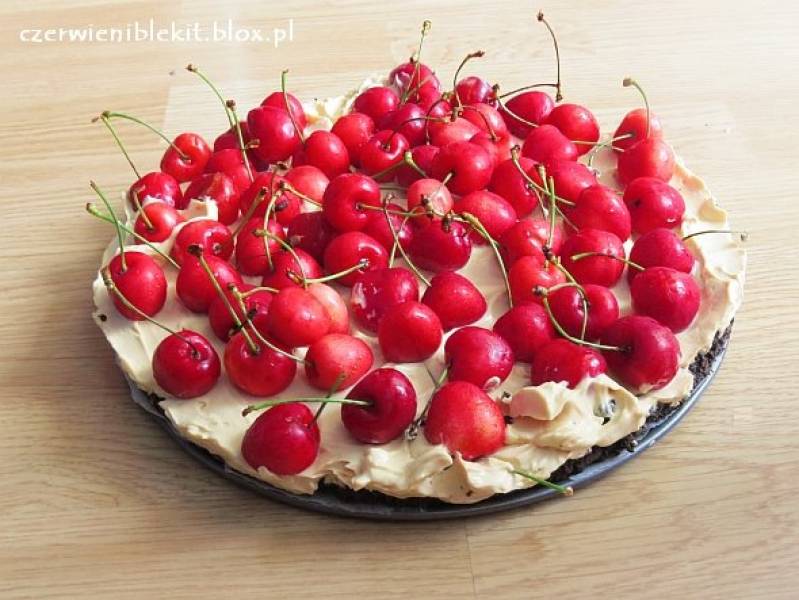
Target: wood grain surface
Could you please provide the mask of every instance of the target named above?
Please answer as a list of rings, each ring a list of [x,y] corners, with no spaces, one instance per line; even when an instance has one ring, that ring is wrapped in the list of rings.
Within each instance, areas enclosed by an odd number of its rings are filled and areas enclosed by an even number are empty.
[[[181,68],[190,61],[202,65],[232,97],[255,99],[276,88],[281,68],[291,67],[293,89],[302,97],[335,95],[408,56],[423,17],[434,20],[425,58],[448,78],[464,53],[483,47],[480,73],[509,87],[552,77],[551,46],[534,15],[539,6],[521,2],[216,2],[4,0],[0,5],[0,89],[3,107],[0,154],[2,268],[0,302],[0,598],[473,598],[795,598],[799,592],[799,461],[797,451],[797,233],[796,158],[799,43],[795,35],[798,5],[783,1],[729,2],[705,0],[552,2],[542,5],[561,36],[566,98],[593,107],[607,131],[638,98],[619,83],[632,74],[645,85],[673,145],[731,212],[734,225],[750,232],[747,295],[722,372],[695,410],[664,441],[612,475],[569,498],[502,515],[446,523],[380,524],[317,516],[273,503],[221,480],[185,456],[148,416],[132,403],[107,343],[90,319],[90,284],[112,230],[84,214],[90,177],[116,194],[131,182],[130,171],[103,128],[89,120],[103,109],[125,110],[171,129],[184,122],[210,137],[223,127],[223,115],[199,119],[215,101]],[[152,19],[162,24],[234,19],[241,26],[269,28],[294,20],[294,40],[277,48],[259,43],[22,43],[21,29],[119,25]],[[163,148],[148,132],[126,127],[124,135],[138,163],[155,167]]]

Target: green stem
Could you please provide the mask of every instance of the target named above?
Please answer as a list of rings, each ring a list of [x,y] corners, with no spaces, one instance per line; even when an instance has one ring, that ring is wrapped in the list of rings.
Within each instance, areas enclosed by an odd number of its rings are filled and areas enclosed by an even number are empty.
[[[119,247],[120,257],[122,269],[123,271],[127,270],[127,264],[125,254],[124,238],[122,234],[122,229],[121,224],[111,204],[103,193],[94,181],[90,181],[90,186],[93,190],[100,198],[105,205],[110,214],[116,229]]]
[[[470,213],[466,212],[460,214],[486,241],[492,249],[502,274],[505,285],[508,298],[509,307],[513,308],[513,302],[511,288],[509,281],[508,273],[497,242],[490,234],[478,218]]]
[[[744,242],[748,240],[748,232],[744,231],[734,230],[730,230],[712,229],[710,230],[705,230],[692,233],[682,237],[682,241],[686,241],[694,237],[706,234],[736,234],[740,236],[740,240]]]
[[[563,98],[562,92],[561,73],[561,66],[558,42],[554,31],[546,19],[545,19],[543,11],[538,11],[537,20],[545,25],[551,36],[555,52],[557,67],[557,81],[555,86],[556,90],[556,94],[555,98],[556,102],[560,102]]]
[[[465,65],[468,61],[475,58],[479,58],[484,56],[485,52],[481,50],[475,52],[467,54],[461,62],[457,69],[453,77],[453,90],[455,95],[457,106],[459,108],[463,106],[458,93],[457,89],[457,85],[458,77],[461,71]]]
[[[250,182],[254,182],[254,178],[249,160],[246,151],[246,145],[244,141],[241,125],[236,110],[236,104],[234,100],[228,99],[225,104],[232,115],[235,126],[234,128],[236,133],[237,141],[243,162],[249,178]]]
[[[137,190],[131,188],[130,193],[131,199],[137,212],[140,214],[143,220],[149,231],[152,231],[154,228],[152,222],[149,217],[144,210],[144,208],[139,199]]]
[[[337,392],[340,386],[346,378],[346,373],[340,372],[333,384],[326,395],[327,399],[331,398],[332,395]],[[314,415],[312,422],[316,423],[324,410],[329,403],[322,402]]]
[[[140,179],[141,175],[124,146],[115,129],[111,124],[105,112],[91,121],[95,122],[100,119],[107,129],[108,129],[125,158],[138,179]]]
[[[232,131],[235,127],[236,123],[227,107],[226,101],[223,97],[219,90],[195,65],[190,64],[185,68],[190,72],[196,74],[212,91],[217,97],[222,104],[231,129]]]
[[[533,481],[538,484],[557,491],[565,496],[572,496],[574,492],[573,488],[570,486],[563,486],[552,482],[534,475],[528,472],[517,469],[511,469],[511,473]]]
[[[292,124],[303,146],[305,142],[305,137],[303,131],[299,128],[295,119],[291,105],[288,98],[286,81],[288,72],[290,72],[286,69],[281,72],[281,89],[284,100],[284,103]]]
[[[417,79],[420,67],[420,61],[425,38],[431,27],[431,22],[428,20],[424,20],[421,28],[419,44],[416,53],[410,58],[414,65],[414,71],[408,85],[401,98],[401,104],[405,104],[410,94],[411,86],[410,88],[410,83]]]
[[[144,121],[136,117],[122,113],[105,111],[103,113],[103,118],[110,120],[114,118],[119,118],[133,122],[142,126],[154,133],[167,143],[171,147],[175,150],[182,160],[190,160],[190,157],[187,155],[179,148],[162,132],[158,129]]]
[[[623,263],[639,271],[644,271],[646,268],[628,259],[607,253],[597,252],[583,252],[570,256],[571,261],[578,261],[590,257],[601,257],[613,259]]]
[[[393,226],[389,216],[390,212],[387,207],[387,203],[384,201],[383,209],[387,223],[392,235],[394,242],[391,254],[391,262],[393,262],[393,258],[395,255],[395,249],[399,251],[402,257],[413,272],[428,288],[430,286],[430,282],[418,268],[410,258],[401,244],[397,233]],[[408,214],[405,217],[406,221],[412,215]]]
[[[541,299],[546,312],[555,329],[561,336],[574,343],[579,345],[583,345],[600,350],[617,351],[624,351],[620,347],[591,342],[573,336],[566,332],[554,316],[547,296],[549,292],[544,288],[538,287],[535,292]]]
[[[250,413],[279,405],[300,402],[311,402],[328,403],[349,404],[359,406],[369,406],[373,403],[366,401],[349,399],[345,398],[337,398],[299,397],[301,398],[282,399],[267,401],[246,407],[242,412],[242,416],[246,416]]]

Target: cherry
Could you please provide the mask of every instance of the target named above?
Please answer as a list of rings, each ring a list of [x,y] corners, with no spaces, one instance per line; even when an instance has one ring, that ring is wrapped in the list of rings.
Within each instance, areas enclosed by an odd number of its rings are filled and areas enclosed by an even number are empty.
[[[595,229],[610,232],[623,241],[629,238],[631,233],[631,217],[627,207],[620,196],[612,189],[601,184],[596,184],[584,189],[580,194],[574,206],[563,206],[561,211],[576,229]]]
[[[478,288],[467,278],[455,272],[443,272],[433,277],[422,298],[422,302],[431,308],[438,315],[444,331],[470,324],[482,317],[487,309],[486,300]]]
[[[612,288],[622,275],[625,264],[617,258],[625,258],[625,253],[620,239],[612,233],[595,229],[582,229],[566,239],[561,249],[562,265],[574,278],[580,284],[595,284]],[[584,253],[596,253],[602,256],[589,256],[575,261],[575,257]]]
[[[320,433],[312,412],[306,405],[299,403],[289,403],[275,406],[261,414],[248,429],[243,438],[241,449],[243,457],[253,469],[265,468],[278,475],[296,475],[311,465],[318,455],[320,442]]]
[[[440,82],[430,67],[413,59],[396,66],[389,74],[389,82],[403,92],[406,93],[425,88],[440,89]]]
[[[580,195],[586,188],[597,185],[596,175],[586,166],[581,163],[569,160],[552,160],[547,163],[546,168],[546,174],[547,178],[551,177],[554,183],[555,192],[558,197],[573,202],[577,202]]]
[[[139,311],[147,316],[155,316],[164,305],[166,300],[167,284],[163,270],[151,256],[142,252],[124,251],[123,254],[118,254],[113,257],[107,267],[110,279],[115,287],[136,309],[131,309],[120,299],[118,294],[112,292],[110,295],[119,313],[128,320],[141,320],[146,319]]]
[[[564,103],[554,107],[545,120],[545,124],[554,126],[570,140],[588,142],[588,144],[576,144],[578,152],[581,155],[589,151],[599,138],[599,125],[591,111],[581,105]]]
[[[485,390],[493,389],[509,376],[514,361],[514,354],[511,347],[502,336],[490,330],[474,326],[466,326],[452,333],[445,343],[445,362],[449,365],[448,374],[449,381],[467,381]]]
[[[322,276],[322,270],[319,264],[311,255],[296,247],[292,252],[282,251],[273,256],[272,271],[263,277],[262,284],[264,286],[279,289],[298,286],[297,276],[303,277],[307,279],[315,279]]]
[[[201,313],[207,312],[212,301],[217,295],[216,289],[202,265],[200,260],[192,256],[187,256],[181,266],[176,279],[176,288],[177,296],[181,303],[192,312]],[[204,258],[214,277],[222,289],[226,289],[230,284],[242,285],[241,275],[229,263],[217,256],[209,255]]]
[[[261,102],[261,106],[275,108],[286,112],[291,111],[291,115],[300,130],[304,130],[307,125],[307,117],[300,101],[295,96],[290,93],[281,91],[276,91],[271,93]],[[289,107],[287,110],[287,102]]]
[[[538,91],[528,91],[516,95],[505,103],[505,108],[501,107],[500,112],[511,133],[518,138],[526,138],[534,128],[534,126],[524,122],[517,117],[536,125],[542,125],[554,107],[554,101],[547,93]]]
[[[496,403],[480,388],[466,381],[453,381],[442,386],[433,396],[424,426],[425,437],[430,444],[444,444],[451,453],[459,453],[464,460],[474,460],[482,456],[492,454],[504,446],[506,426],[502,412]]]
[[[307,352],[305,358],[305,369],[308,380],[314,387],[323,390],[330,390],[335,386],[339,389],[345,389],[350,387],[369,371],[373,363],[373,355],[369,347],[364,341],[343,333],[330,333],[312,343]]]
[[[406,203],[408,211],[419,213],[420,217],[414,217],[410,222],[418,226],[425,226],[431,223],[426,213],[428,208],[436,215],[445,215],[453,209],[454,203],[450,192],[439,180],[427,178],[415,180],[406,191]]]
[[[491,101],[494,95],[492,86],[483,79],[476,76],[469,76],[458,81],[455,90],[457,96],[464,105],[474,105]]]
[[[555,331],[546,312],[543,307],[537,304],[522,304],[512,308],[500,317],[494,325],[493,330],[505,340],[512,350],[516,361],[531,362],[539,349],[555,337]]]
[[[488,189],[506,199],[513,207],[519,217],[524,217],[530,214],[538,204],[538,195],[534,188],[522,174],[511,159],[507,159],[498,163],[493,172]],[[531,179],[540,182],[536,163],[530,159],[523,157],[519,157],[519,165]]]
[[[493,107],[484,103],[481,103],[463,108],[463,118],[469,121],[481,130],[489,134],[494,138],[508,139],[510,134],[506,124],[499,112]]]
[[[432,171],[433,177],[442,181],[448,176],[450,177],[446,184],[452,192],[462,195],[485,188],[491,180],[493,165],[490,157],[486,150],[475,144],[468,142],[454,142],[442,147],[433,160]]]
[[[626,114],[613,135],[614,140],[613,145],[617,152],[621,152],[625,151],[638,142],[648,137],[653,138],[662,138],[663,134],[661,121],[655,115],[650,113],[648,122],[649,128],[649,133],[647,137],[647,109],[643,108],[638,108],[632,110]]]
[[[362,171],[369,175],[373,175],[376,181],[385,182],[392,180],[395,173],[390,167],[397,165],[403,161],[404,154],[409,148],[409,143],[402,134],[388,130],[381,130],[371,137],[361,149],[360,159]]]
[[[373,270],[365,273],[353,285],[350,297],[350,304],[355,321],[364,329],[374,333],[378,332],[378,325],[386,311],[395,306],[410,301],[417,301],[419,297],[419,288],[417,279],[409,270],[399,267]]]
[[[380,368],[366,375],[347,395],[348,399],[359,400],[369,402],[364,407],[351,404],[344,404],[341,409],[341,419],[345,427],[355,439],[363,443],[384,444],[397,438],[410,426],[416,414],[417,404],[416,392],[410,380],[400,371],[390,368]]]
[[[430,88],[421,88],[417,102],[426,112],[428,117],[438,119],[451,118],[453,112],[453,108],[449,101],[442,96],[440,90],[433,90]]]
[[[329,223],[336,229],[340,231],[354,231],[364,228],[369,218],[370,210],[364,210],[364,206],[381,207],[380,188],[373,178],[357,173],[341,174],[332,180],[325,191],[322,210]]]
[[[679,367],[680,348],[679,343],[671,330],[647,316],[631,315],[619,319],[606,330],[602,338],[602,344],[616,347],[612,350],[603,350],[603,354],[611,370],[625,386],[636,392],[645,392],[649,390],[662,388],[673,379]]]
[[[325,176],[331,179],[341,174],[349,171],[350,162],[348,150],[341,139],[334,133],[322,130],[317,130],[312,133],[294,153],[293,165],[312,165],[321,170]]]
[[[135,222],[134,231],[148,241],[155,243],[162,242],[168,239],[177,225],[185,221],[184,217],[173,207],[162,201],[150,201],[143,207]]]
[[[250,173],[252,169],[252,165],[245,165],[240,150],[236,149],[223,149],[213,153],[206,164],[205,169],[205,173],[215,173],[220,172],[225,174],[231,178],[237,190],[241,193],[250,186],[251,182]]]
[[[305,251],[318,261],[322,262],[325,249],[335,235],[335,231],[325,218],[321,211],[312,211],[314,212],[301,213],[293,218],[287,227],[286,238],[292,247]]]
[[[451,143],[461,142],[463,143],[467,142],[479,132],[481,129],[466,119],[461,117],[451,118],[446,119],[432,120],[427,122],[427,130],[432,144],[436,146],[443,147]]]
[[[213,152],[225,149],[235,149],[240,150],[240,145],[237,131],[235,125],[216,137],[213,146]],[[239,126],[245,146],[252,141],[248,126],[246,121],[239,121]],[[248,158],[253,161],[257,158],[252,149],[247,149]]]
[[[371,118],[375,123],[380,122],[383,117],[388,113],[396,109],[399,105],[400,101],[399,97],[393,89],[383,86],[369,88],[358,95],[355,99],[353,105],[354,111],[365,114]]]
[[[224,366],[230,380],[237,389],[254,396],[272,396],[281,392],[289,386],[295,377],[297,362],[282,352],[263,344],[257,344],[255,352],[251,347],[243,330],[231,337],[225,348],[224,357]]]
[[[378,329],[378,340],[383,354],[386,360],[399,363],[408,362],[421,362],[431,357],[437,350],[441,342],[443,333],[440,320],[434,311],[426,305],[412,300],[388,308],[380,319]]]
[[[324,193],[329,183],[329,179],[327,175],[318,168],[312,165],[296,165],[285,174],[285,181],[291,185],[294,190],[313,201],[320,204],[323,200]],[[284,195],[290,197],[296,195],[287,190]]]
[[[669,267],[683,273],[691,273],[695,260],[694,256],[688,249],[682,239],[671,230],[662,228],[649,230],[638,238],[633,245],[630,254],[630,260],[640,266],[646,268],[658,266]],[[631,282],[641,271],[632,267],[628,272],[628,278]]]
[[[617,167],[617,177],[624,186],[639,177],[655,177],[668,183],[675,171],[675,159],[673,151],[669,145],[661,139],[649,137],[631,146],[619,155]]]
[[[300,147],[301,140],[289,114],[286,110],[272,106],[261,106],[251,110],[248,114],[247,121],[250,132],[254,139],[258,139],[258,144],[253,150],[258,158],[268,163],[272,163],[286,160]]]
[[[546,289],[565,282],[566,278],[562,271],[557,268],[551,263],[544,263],[538,256],[522,256],[515,261],[509,270],[508,275],[514,304],[535,303],[541,303],[541,299],[535,294],[535,289],[540,286]]]
[[[344,276],[337,279],[342,286],[351,287],[365,272],[384,268],[388,266],[388,252],[378,241],[363,232],[351,231],[342,234],[332,240],[325,249],[324,258],[325,269],[330,273],[336,273],[350,269],[361,263],[362,267]]]
[[[526,218],[520,220],[506,231],[499,239],[504,259],[507,265],[511,266],[519,259],[524,256],[531,256],[537,259],[538,264],[544,264],[543,248],[548,242],[550,225],[545,219],[536,219]],[[564,236],[563,229],[560,224],[556,222],[549,250],[555,254],[559,253]]]
[[[170,253],[173,259],[180,265],[184,264],[189,257],[189,248],[194,245],[200,245],[206,253],[224,260],[229,259],[233,251],[233,239],[232,234],[226,226],[217,221],[210,219],[198,219],[184,224],[177,233]]]
[[[471,242],[469,238],[469,230],[461,222],[436,219],[421,233],[414,236],[409,248],[409,254],[414,262],[418,267],[438,273],[444,271],[455,271],[463,267],[468,261],[471,254]]]
[[[349,156],[350,163],[356,167],[360,165],[360,153],[363,146],[372,136],[375,132],[375,124],[372,118],[364,113],[356,112],[352,112],[337,119],[330,131],[339,137],[347,149]]]
[[[701,290],[691,275],[666,267],[650,267],[641,272],[631,281],[630,288],[633,309],[636,313],[652,317],[676,333],[685,330],[693,321],[700,307]]]
[[[284,177],[272,170],[259,172],[251,183],[240,195],[240,209],[245,217],[263,217],[273,197],[275,201],[274,207],[275,213],[287,210],[291,218],[300,213],[300,201],[293,193],[290,197],[287,193],[279,194]],[[286,221],[286,217],[282,217],[287,224],[291,219]]]
[[[566,160],[573,161],[577,160],[579,153],[577,146],[558,129],[552,125],[544,124],[532,130],[525,139],[522,148],[522,155],[539,163],[545,163],[555,160]]]
[[[278,239],[284,239],[283,227],[274,219],[270,219],[267,224],[266,229],[272,236],[266,236],[256,235],[256,232],[264,230],[264,217],[254,217],[242,225],[236,237],[235,253],[236,265],[239,271],[244,275],[265,275],[271,271],[270,257],[274,257],[282,249]]]
[[[400,105],[397,109],[390,112],[385,115],[379,124],[381,129],[395,131],[402,135],[407,141],[410,147],[414,147],[425,143],[426,121],[426,111],[417,104],[409,102]]]
[[[248,292],[243,301],[245,310],[243,312],[238,301],[230,291],[224,292],[228,299],[228,303],[221,297],[217,296],[211,303],[208,310],[209,322],[213,331],[220,340],[226,342],[239,328],[229,310],[227,304],[233,307],[240,322],[249,319],[259,332],[266,332],[266,318],[273,296],[271,292],[265,290],[249,291],[249,286],[245,285],[240,291]]]
[[[211,149],[203,138],[195,133],[182,133],[175,138],[162,157],[160,165],[161,171],[172,176],[179,182],[185,182],[201,175],[211,155]]]
[[[134,208],[138,208],[136,201],[144,203],[146,199],[151,198],[158,199],[179,210],[185,208],[187,203],[184,200],[179,184],[175,178],[170,175],[159,172],[152,172],[144,175],[131,185],[128,191],[128,198]]]
[[[411,149],[411,157],[416,166],[426,174],[432,172],[432,164],[435,157],[439,151],[439,147],[428,144],[420,144]],[[403,164],[395,170],[397,182],[403,187],[407,187],[416,181],[424,177],[420,172],[407,164]]]
[[[490,156],[493,169],[509,155],[510,149],[510,137],[500,138],[496,138],[484,131],[480,131],[472,137],[469,141],[483,148]]]
[[[486,190],[479,190],[465,195],[455,203],[455,210],[459,213],[468,213],[476,217],[482,224],[492,238],[497,239],[501,236],[517,222],[517,215],[512,205],[502,197]],[[488,242],[477,231],[473,231],[470,235],[472,243],[483,244]]]
[[[660,228],[672,228],[677,227],[681,224],[685,210],[685,203],[681,194],[674,188],[660,179],[653,177],[639,177],[629,183],[624,192],[624,201],[631,215],[633,230],[641,235],[653,229]]]
[[[574,388],[585,378],[592,378],[606,372],[607,368],[606,362],[602,355],[594,349],[583,345],[579,345],[565,339],[555,339],[540,347],[532,362],[531,369],[531,383],[536,386],[548,382],[565,382],[569,388]]]
[[[269,331],[276,341],[289,348],[307,346],[313,343],[328,333],[330,328],[330,316],[324,306],[307,290],[297,287],[288,287],[279,291],[274,297],[268,311],[266,323]]]
[[[583,295],[576,286],[562,287],[548,293],[548,301],[555,319],[564,330],[570,335],[577,338],[582,338],[582,328],[585,321],[585,338],[589,340],[598,340],[606,328],[619,318],[619,306],[616,297],[611,290],[606,287],[590,284],[582,286]],[[588,310],[588,316],[586,321],[584,300]]]
[[[240,194],[233,180],[223,172],[207,173],[200,175],[191,182],[184,194],[185,201],[190,201],[194,199],[205,201],[209,199],[216,203],[219,221],[225,225],[230,225],[238,219],[239,213],[239,202]]]
[[[155,350],[152,360],[153,377],[158,385],[171,396],[182,399],[188,399],[201,396],[209,392],[215,385],[221,373],[220,361],[216,351],[209,341],[202,334],[182,328],[179,332],[170,334],[159,343]]]
[[[307,291],[317,299],[324,307],[330,318],[330,324],[329,333],[349,333],[349,314],[347,306],[341,295],[332,287],[323,283],[312,283],[307,287]]]
[[[388,211],[395,211],[386,213],[379,211],[373,211],[368,220],[363,232],[377,240],[384,248],[390,252],[394,246],[395,234],[400,244],[404,250],[408,250],[414,234],[414,231],[410,223],[403,216],[395,213],[403,211],[403,208],[397,204],[389,203],[386,207]]]

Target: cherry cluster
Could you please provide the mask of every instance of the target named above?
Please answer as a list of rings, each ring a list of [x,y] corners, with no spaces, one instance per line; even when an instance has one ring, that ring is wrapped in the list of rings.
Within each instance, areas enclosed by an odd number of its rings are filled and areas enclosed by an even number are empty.
[[[89,212],[116,225],[120,250],[101,271],[119,313],[129,320],[154,320],[167,301],[166,269],[176,269],[176,298],[188,311],[205,314],[225,353],[221,360],[211,342],[197,331],[169,331],[151,358],[157,384],[174,398],[193,398],[210,392],[224,370],[230,382],[247,395],[270,398],[287,389],[302,368],[308,382],[327,396],[269,400],[244,412],[266,409],[247,431],[241,448],[247,463],[282,475],[299,473],[315,461],[321,441],[317,418],[327,402],[341,402],[341,423],[360,443],[381,444],[418,431],[469,461],[495,452],[504,444],[506,422],[499,406],[487,393],[508,377],[515,362],[529,363],[532,385],[563,381],[570,387],[607,371],[635,392],[665,386],[678,370],[680,348],[674,334],[688,327],[698,312],[701,293],[691,274],[695,259],[675,230],[685,210],[683,198],[669,183],[675,168],[674,155],[650,106],[627,113],[609,141],[601,141],[598,123],[588,107],[561,102],[561,82],[534,85],[507,93],[477,76],[458,77],[463,66],[483,52],[467,55],[447,91],[431,68],[420,62],[420,51],[390,72],[387,84],[364,89],[329,131],[310,127],[302,104],[283,85],[239,121],[234,101],[226,101],[197,67],[188,68],[211,86],[224,105],[230,127],[210,145],[197,133],[182,133],[172,140],[137,118],[109,111],[100,115],[138,175],[126,195],[137,220],[129,231],[96,186],[109,214],[89,205]],[[508,309],[489,329],[473,325],[487,312],[486,297],[459,269],[466,265],[476,245],[491,249],[508,292]],[[418,419],[416,390],[406,376],[395,368],[373,368],[371,347],[352,333],[351,318],[362,332],[377,337],[384,360],[397,364],[427,361],[444,342],[446,367]],[[122,118],[150,128],[169,143],[158,170],[140,176],[112,125]],[[592,158],[601,151],[617,156],[617,178],[623,193],[598,182]],[[627,270],[633,313],[622,317],[613,288]],[[211,201],[217,206],[218,218],[185,220],[190,201]],[[125,248],[126,234],[155,252]],[[627,258],[624,243],[635,239]],[[334,393],[351,387],[345,399]]]

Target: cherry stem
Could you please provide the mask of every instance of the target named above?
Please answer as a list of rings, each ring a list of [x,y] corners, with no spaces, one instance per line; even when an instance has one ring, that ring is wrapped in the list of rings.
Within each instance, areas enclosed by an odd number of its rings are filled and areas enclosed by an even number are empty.
[[[100,116],[93,119],[92,121],[95,122],[100,119],[111,134],[120,150],[138,179],[140,179],[141,175],[127,151],[117,133],[104,112]]]
[[[526,85],[504,93],[500,95],[496,94],[496,91],[498,91],[498,86],[494,86],[496,90],[495,93],[495,98],[500,99],[514,95],[521,92],[543,87],[550,87],[557,88],[559,84],[555,83],[538,83],[534,84]]]
[[[321,398],[317,397],[313,397],[303,398],[282,399],[267,401],[258,404],[247,406],[242,412],[242,416],[246,416],[253,412],[273,407],[278,405],[295,403],[300,402],[309,402],[326,404],[331,403],[356,405],[357,406],[370,406],[373,404],[367,401],[344,398],[333,398],[327,397]]]
[[[246,153],[246,145],[244,140],[240,122],[236,110],[236,104],[234,100],[230,99],[225,102],[226,107],[230,112],[232,114],[237,141],[243,162],[249,178],[250,182],[254,182],[254,177],[252,171],[251,166]]]
[[[299,128],[295,119],[291,105],[288,98],[287,85],[286,81],[289,70],[287,68],[281,72],[281,89],[286,109],[292,124],[303,146],[305,142],[305,137],[303,131]]]
[[[99,212],[96,206],[91,203],[86,203],[86,211],[93,216],[108,223],[113,224],[118,223],[121,229],[142,243],[146,245],[177,269],[180,267],[177,262],[144,237],[120,222]]]
[[[414,63],[414,70],[408,86],[406,90],[404,90],[401,100],[401,105],[406,103],[411,91],[410,83],[417,79],[420,68],[420,61],[425,38],[431,27],[431,22],[428,20],[424,20],[421,27],[419,43],[417,50],[411,57],[410,62]]]
[[[362,258],[359,262],[352,266],[332,274],[317,278],[305,278],[291,271],[289,277],[295,278],[291,276],[296,276],[296,281],[303,284],[304,287],[310,284],[320,283],[324,283],[337,280],[355,272],[362,271],[369,266],[369,262],[367,258]]]
[[[263,291],[275,294],[279,292],[279,290],[275,288],[266,286],[257,286],[239,294],[243,298],[249,297],[249,296],[259,292],[263,292]]]
[[[643,272],[646,268],[628,259],[607,253],[597,252],[583,252],[571,256],[571,261],[578,261],[586,258],[595,256],[609,258],[624,263],[630,267]]]
[[[486,115],[473,106],[461,106],[459,110],[471,110],[476,112],[480,116],[484,123],[492,141],[494,142],[498,141],[499,137],[497,136]]]
[[[519,160],[520,152],[520,148],[518,145],[511,148],[511,159],[514,165],[527,183],[528,189],[548,194],[548,190],[533,180],[522,167]],[[574,206],[575,203],[555,195],[555,199],[560,203],[570,206]],[[539,205],[544,212],[544,207],[540,197],[538,199]]]
[[[295,263],[301,271],[300,275],[303,287],[307,287],[306,283],[305,272],[302,263],[293,247],[289,243],[277,236],[266,230],[260,229],[253,232],[254,235],[267,237],[273,240],[277,243],[294,258]],[[299,275],[292,270],[287,270],[287,274],[290,274]]]
[[[476,58],[480,58],[484,56],[485,52],[481,50],[471,53],[467,54],[461,62],[455,72],[453,79],[453,89],[455,96],[456,102],[458,107],[463,107],[457,88],[458,77],[461,71],[469,60]]]
[[[501,110],[505,112],[515,119],[524,124],[533,128],[539,127],[539,124],[528,120],[522,117],[507,107],[507,105],[502,102],[501,98],[498,94],[499,89],[500,89],[498,84],[494,84],[494,90],[497,103]]]
[[[114,118],[118,118],[130,121],[145,127],[165,141],[166,143],[176,151],[181,159],[185,161],[190,161],[190,157],[183,152],[179,147],[162,132],[158,129],[144,121],[136,117],[122,113],[116,112],[104,111],[102,114],[102,118],[109,121]]]
[[[617,351],[623,351],[623,348],[588,341],[572,336],[563,328],[554,315],[551,309],[548,298],[548,290],[540,286],[535,288],[534,293],[541,298],[542,303],[549,318],[557,332],[563,337],[572,342],[579,345],[583,345],[600,350]]]
[[[288,352],[278,347],[265,338],[258,330],[248,315],[246,322],[242,326],[249,325],[251,333],[254,334],[258,341],[271,350],[301,364],[305,364],[305,360],[296,356],[290,352]],[[243,303],[243,296],[235,284],[230,284],[229,289],[238,302]],[[258,348],[255,353],[256,354],[261,350]],[[243,327],[241,332],[244,332]]]
[[[593,162],[599,151],[606,147],[610,147],[614,149],[613,143],[620,140],[629,139],[634,137],[634,133],[627,133],[616,137],[614,137],[599,143],[594,143],[594,147],[589,151],[587,157],[588,157],[587,164],[588,168],[593,168]],[[623,150],[619,148],[617,149],[623,151]]]
[[[523,470],[515,469],[511,469],[510,473],[523,477],[543,486],[554,490],[566,496],[571,496],[575,493],[571,486],[563,486],[552,482]]]
[[[446,365],[438,377],[434,377],[425,364],[425,368],[433,383],[434,387],[421,413],[410,425],[406,433],[406,438],[413,441],[418,435],[419,429],[425,421],[434,395],[440,389],[448,375],[449,365]]]
[[[141,216],[149,231],[153,231],[154,227],[151,220],[144,210],[144,208],[140,201],[137,191],[135,189],[131,189],[131,199],[136,209]]]
[[[328,399],[335,393],[336,393],[346,377],[346,373],[340,372],[327,394],[326,397]],[[324,410],[329,403],[325,402],[324,403],[320,403],[320,405],[313,417],[312,423],[316,423]]]
[[[387,206],[387,197],[383,204],[382,209],[385,215],[386,221],[394,240],[391,253],[390,264],[392,263],[395,255],[395,250],[399,250],[402,257],[412,271],[426,286],[430,287],[430,282],[410,258],[401,244],[397,233],[390,218],[390,212]],[[405,215],[405,220],[403,226],[407,220],[411,216],[410,213]]]
[[[235,128],[236,124],[227,106],[226,100],[224,98],[217,87],[212,83],[210,79],[201,72],[195,65],[190,64],[185,68],[190,72],[196,74],[214,93],[222,104],[231,129],[232,130]]]
[[[119,247],[120,257],[122,269],[123,272],[127,270],[127,264],[125,254],[124,238],[122,234],[122,229],[121,224],[111,204],[103,193],[94,181],[90,181],[90,186],[92,189],[100,198],[105,205],[110,214],[116,229]]]
[[[556,94],[555,99],[557,103],[563,99],[561,77],[561,66],[558,42],[554,31],[546,19],[545,19],[543,11],[539,11],[537,15],[537,20],[545,25],[551,36],[554,48],[557,66],[557,73]]]
[[[507,269],[501,254],[498,243],[490,234],[478,218],[474,215],[465,211],[459,215],[476,230],[486,241],[492,249],[502,274],[508,298],[509,307],[513,308],[513,302]]]
[[[694,237],[703,235],[708,234],[735,234],[739,235],[741,243],[747,241],[749,236],[748,232],[744,231],[736,230],[730,230],[713,229],[709,230],[705,230],[692,233],[682,237],[682,241],[686,241]]]
[[[649,137],[650,133],[651,117],[650,107],[647,96],[643,89],[637,81],[630,77],[626,77],[621,84],[625,87],[634,87],[642,96],[645,105],[646,115],[646,128],[645,139]]]
[[[310,204],[319,208],[322,208],[322,203],[315,200],[299,191],[295,188],[287,181],[284,180],[279,183],[279,188],[284,191],[287,191],[295,195],[302,200]]]
[[[405,164],[404,156],[403,157],[382,170],[369,176],[373,178],[373,179],[377,179],[394,172],[397,169]]]
[[[248,208],[246,212],[242,217],[232,234],[234,238],[239,234],[242,229],[251,218],[265,197],[268,190],[266,187],[261,187],[253,201]]]

